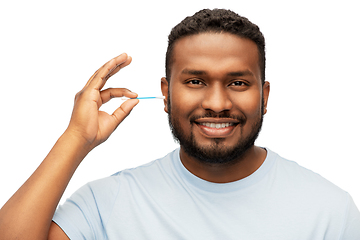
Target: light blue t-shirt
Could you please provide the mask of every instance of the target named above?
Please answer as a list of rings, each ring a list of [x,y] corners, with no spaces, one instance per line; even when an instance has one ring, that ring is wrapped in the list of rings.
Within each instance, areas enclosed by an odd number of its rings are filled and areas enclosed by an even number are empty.
[[[72,240],[83,239],[109,239],[113,240],[128,239],[157,239],[187,239],[196,240],[203,239],[210,240],[214,239],[277,240],[341,240],[360,240],[360,214],[349,194],[334,185],[317,174],[281,157],[268,149],[266,159],[260,168],[251,175],[238,181],[220,184],[209,182],[196,177],[183,166],[179,157],[179,148],[163,158],[133,169],[123,170],[109,177],[86,184],[71,196],[57,211],[53,219]]]

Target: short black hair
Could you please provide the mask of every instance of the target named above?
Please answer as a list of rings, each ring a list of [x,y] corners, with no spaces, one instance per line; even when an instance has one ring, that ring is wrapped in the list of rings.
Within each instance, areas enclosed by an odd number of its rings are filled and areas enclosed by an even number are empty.
[[[261,72],[261,80],[263,85],[265,81],[265,40],[263,35],[260,31],[259,27],[251,22],[246,18],[239,15],[231,10],[219,9],[209,10],[211,9],[205,9],[196,13],[192,16],[187,17],[172,29],[168,37],[168,46],[166,54],[166,59],[165,68],[167,81],[170,81],[171,73],[171,66],[173,62],[173,51],[175,44],[178,40],[187,36],[194,35],[201,33],[211,32],[216,33],[230,33],[253,41],[257,46],[259,54],[259,65]]]

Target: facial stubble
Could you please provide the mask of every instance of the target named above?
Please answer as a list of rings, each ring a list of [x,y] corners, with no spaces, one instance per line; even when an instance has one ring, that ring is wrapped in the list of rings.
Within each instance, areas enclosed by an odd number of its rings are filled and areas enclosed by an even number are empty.
[[[168,108],[168,117],[169,125],[171,129],[174,139],[179,143],[181,147],[189,156],[193,157],[199,161],[204,163],[211,164],[232,164],[237,162],[241,160],[243,155],[253,146],[261,130],[263,120],[264,106],[264,99],[262,99],[261,111],[260,111],[258,119],[252,124],[251,131],[249,135],[242,139],[239,135],[239,141],[232,147],[226,146],[223,138],[216,138],[212,139],[211,145],[204,147],[199,145],[196,141],[192,130],[195,123],[191,120],[191,127],[190,136],[186,136],[177,118],[173,116],[173,113],[171,107],[170,94],[168,94],[168,100],[167,104]],[[238,117],[238,119],[243,119],[237,127],[243,127],[241,126],[247,122],[246,118],[242,117]],[[227,117],[230,116],[227,114],[223,114]],[[207,116],[212,114],[211,113],[207,113]],[[220,118],[221,114],[218,114]]]

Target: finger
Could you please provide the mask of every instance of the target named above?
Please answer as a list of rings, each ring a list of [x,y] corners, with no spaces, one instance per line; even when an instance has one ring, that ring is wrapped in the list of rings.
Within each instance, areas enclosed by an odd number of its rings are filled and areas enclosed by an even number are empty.
[[[85,89],[90,83],[96,75],[98,73],[99,69],[98,69],[89,79],[83,89]]]
[[[131,111],[139,102],[139,100],[137,99],[130,99],[126,101],[120,106],[120,107],[115,110],[111,116],[113,117],[114,121],[114,129],[129,115]]]
[[[111,77],[116,74],[119,70],[127,66],[131,63],[132,59],[130,56],[129,56],[127,60],[123,63],[119,65],[117,65],[114,69],[110,70],[107,76],[106,77],[107,79]]]
[[[125,67],[131,63],[132,59],[130,56],[129,56],[127,60],[124,62],[117,65],[112,69],[109,72],[109,73],[105,79],[106,79],[107,82],[107,78],[108,79],[119,71],[120,69]],[[95,76],[97,76],[97,75],[101,69],[105,67],[106,64],[105,64],[93,74],[87,82],[83,89],[83,90],[91,83]],[[100,89],[104,86],[103,84]],[[111,60],[108,62],[109,63]]]
[[[89,79],[83,89],[87,87],[93,80],[96,76],[98,76],[99,71],[103,69],[112,62],[116,64],[113,68],[109,70],[110,71],[108,72],[113,74],[111,76],[113,75],[120,70],[122,64],[120,64],[124,61],[126,61],[123,63],[127,63],[126,66],[131,63],[131,59],[130,57],[130,61],[128,64],[128,59],[127,54],[124,53],[120,55],[119,56],[112,59],[106,63],[93,74]],[[126,57],[127,57],[127,59],[125,58],[125,60],[122,58]],[[118,69],[117,70],[115,73],[114,70]],[[113,71],[114,73],[112,73]]]
[[[89,83],[89,87],[90,85],[93,87],[98,90],[101,90],[104,85],[111,75],[109,74],[112,72],[117,68],[125,65],[126,66],[130,64],[131,60],[132,59],[128,57],[128,55],[124,53],[115,58],[112,59],[101,67]]]
[[[100,92],[100,96],[103,104],[107,102],[113,98],[119,97],[123,97],[124,96],[130,98],[135,98],[139,95],[136,93],[132,92],[129,90],[125,88],[110,88]]]

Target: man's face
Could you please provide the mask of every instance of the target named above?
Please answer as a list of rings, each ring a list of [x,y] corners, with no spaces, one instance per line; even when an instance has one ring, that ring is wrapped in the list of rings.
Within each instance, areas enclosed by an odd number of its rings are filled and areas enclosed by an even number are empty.
[[[173,52],[173,61],[170,84],[162,78],[162,90],[168,101],[165,108],[169,115],[169,122],[174,136],[180,143],[182,153],[208,163],[225,163],[240,159],[242,154],[253,145],[262,125],[262,117],[265,112],[269,90],[269,83],[261,84],[261,74],[258,62],[258,52],[256,44],[250,40],[241,38],[235,35],[227,33],[205,33],[186,37],[176,43]]]

